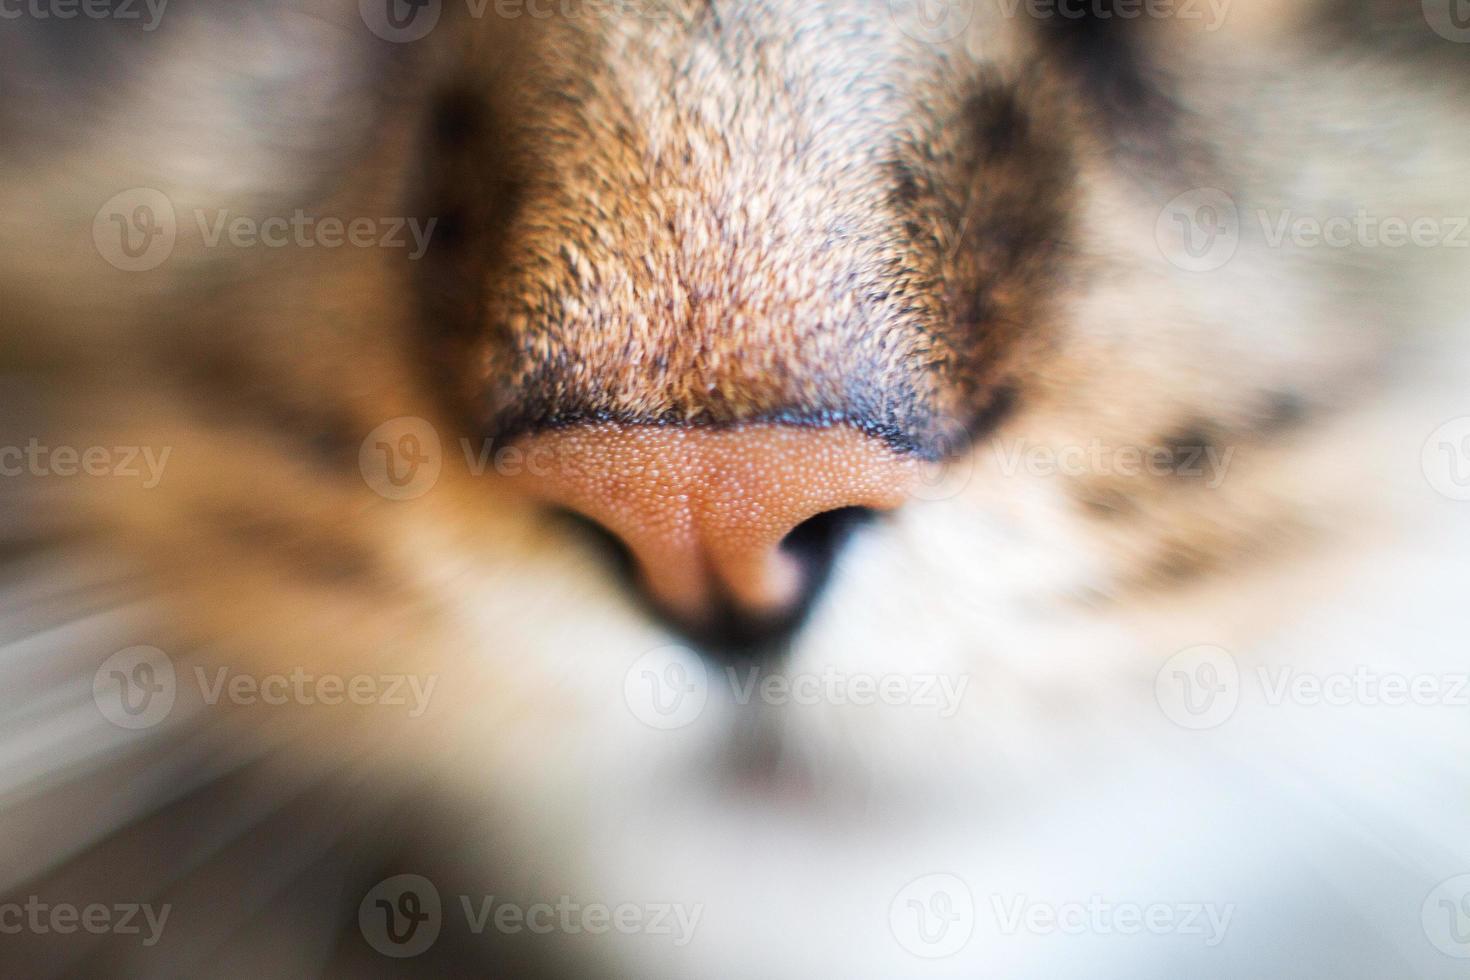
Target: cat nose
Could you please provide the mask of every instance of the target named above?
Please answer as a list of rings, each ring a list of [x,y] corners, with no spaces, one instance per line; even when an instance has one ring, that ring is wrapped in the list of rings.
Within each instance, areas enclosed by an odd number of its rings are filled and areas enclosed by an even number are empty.
[[[678,622],[698,629],[731,617],[754,630],[792,620],[806,606],[825,577],[844,531],[858,515],[898,507],[917,473],[917,461],[856,428],[755,424],[727,427],[607,424],[578,425],[544,432],[523,441],[526,486],[540,499],[593,521],[621,543],[633,559],[637,579],[655,605]]]

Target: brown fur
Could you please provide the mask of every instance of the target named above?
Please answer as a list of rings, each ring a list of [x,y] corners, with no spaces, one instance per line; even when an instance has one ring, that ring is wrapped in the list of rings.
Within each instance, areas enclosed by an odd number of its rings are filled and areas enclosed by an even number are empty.
[[[506,84],[486,92],[500,172],[516,193],[485,221],[494,256],[468,359],[477,368],[469,394],[501,432],[579,418],[720,423],[752,418],[853,422],[905,446],[935,453],[941,418],[966,425],[993,401],[1020,325],[1042,333],[1048,281],[1065,251],[1067,201],[1075,175],[1068,154],[1031,122],[1066,110],[1044,73],[1002,61],[971,68],[902,35],[888,17],[841,6],[793,10],[769,3],[648,21],[619,19],[598,35],[553,20],[524,39],[531,51]],[[486,159],[483,143],[464,151]]]
[[[971,34],[941,46],[907,38],[877,0],[697,0],[660,5],[665,17],[446,22],[425,42],[394,46],[366,34],[351,2],[207,4],[169,20],[146,48],[98,34],[97,70],[63,74],[51,61],[55,24],[0,34],[0,79],[38,108],[0,107],[0,360],[28,393],[0,423],[0,445],[41,434],[61,441],[172,446],[172,464],[158,489],[89,483],[13,488],[15,549],[61,546],[118,559],[160,606],[153,630],[116,643],[159,642],[184,659],[273,670],[305,663],[363,670],[404,663],[448,677],[429,719],[381,757],[383,793],[426,765],[472,769],[476,777],[442,792],[476,797],[490,773],[536,767],[516,754],[579,711],[556,681],[568,663],[607,663],[657,630],[623,592],[557,576],[556,559],[609,583],[589,551],[501,480],[469,472],[460,449],[583,418],[684,425],[846,422],[968,476],[943,506],[953,529],[992,522],[1050,545],[1049,562],[1086,568],[1039,591],[1092,606],[1167,593],[1364,528],[1349,419],[1415,376],[1414,348],[1457,313],[1455,256],[1281,254],[1248,240],[1226,270],[1198,276],[1169,265],[1152,235],[1163,204],[1190,187],[1223,186],[1243,208],[1363,205],[1411,214],[1461,207],[1465,111],[1403,95],[1430,77],[1463,94],[1444,51],[1403,64],[1381,45],[1308,39],[1281,4],[1246,4],[1219,38],[1171,22],[1067,33],[978,4]],[[207,249],[189,213],[196,206],[252,215],[413,215],[442,222],[421,262],[381,249]],[[1093,440],[1184,457],[1193,446],[1235,450],[1229,478],[1215,487],[1181,472],[1030,480],[998,471],[996,448],[1074,446]],[[138,185],[161,189],[180,211],[179,245],[164,267],[130,275],[101,262],[90,240],[92,216],[113,193]],[[357,457],[367,433],[401,415],[426,418],[441,436],[443,477],[422,500],[386,501],[364,480]],[[971,608],[979,574],[1008,557],[972,549],[959,577],[934,560],[895,601],[916,621]],[[312,718],[330,759],[394,742],[395,729],[368,714]],[[577,631],[538,661],[492,626],[516,616]],[[911,643],[900,622],[882,653]],[[523,722],[535,736],[500,740]]]

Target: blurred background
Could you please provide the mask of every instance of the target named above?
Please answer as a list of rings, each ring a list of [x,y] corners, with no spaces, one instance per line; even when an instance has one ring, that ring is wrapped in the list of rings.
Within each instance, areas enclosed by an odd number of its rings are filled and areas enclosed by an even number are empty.
[[[0,0],[0,971],[7,977],[341,976],[670,977],[1463,977],[1470,969],[1470,660],[1463,626],[1470,537],[1470,184],[1470,9],[1462,2],[851,0],[237,0]],[[527,499],[520,448],[467,409],[579,370],[581,356],[621,350],[633,389],[678,361],[646,325],[677,304],[649,285],[664,242],[759,283],[765,268],[704,229],[748,221],[804,288],[845,249],[861,259],[827,306],[892,314],[896,336],[971,413],[935,412],[939,450],[904,458],[917,476],[892,515],[816,526],[824,589],[764,660],[729,658],[656,609],[618,537]],[[869,378],[806,379],[781,330],[717,311],[696,348],[804,393],[853,395]],[[660,185],[659,138],[687,177]],[[700,177],[726,212],[698,222]],[[679,281],[696,312],[715,288]]]

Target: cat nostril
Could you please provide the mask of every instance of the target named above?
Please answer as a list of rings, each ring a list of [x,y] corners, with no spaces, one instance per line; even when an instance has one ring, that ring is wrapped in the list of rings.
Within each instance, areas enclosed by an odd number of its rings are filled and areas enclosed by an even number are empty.
[[[917,470],[917,461],[854,429],[803,427],[757,424],[727,429],[599,424],[568,427],[534,436],[522,443],[529,465],[520,480],[529,491],[554,506],[581,516],[614,542],[643,592],[660,611],[691,633],[749,643],[787,631],[799,621],[830,573],[835,557],[851,529],[875,512],[900,505]]]
[[[562,507],[552,508],[553,517],[573,530],[604,556],[609,565],[622,577],[633,582],[637,576],[637,561],[628,545],[615,534],[598,522],[574,510]]]
[[[673,624],[699,648],[721,660],[737,663],[760,659],[799,627],[830,577],[838,554],[851,534],[878,514],[869,508],[853,507],[822,513],[798,525],[778,546],[800,564],[803,594],[784,615],[758,617],[750,615],[726,603],[718,606],[708,615],[695,621],[673,614]],[[636,585],[640,577],[637,560],[628,544],[595,520],[569,509],[554,508],[554,517],[581,535],[605,560],[619,578]],[[653,602],[653,612],[669,618],[671,611]]]
[[[834,559],[850,535],[860,526],[875,519],[877,512],[869,507],[846,507],[821,513],[803,522],[793,529],[780,544],[780,549],[795,558],[807,569],[808,589],[814,591],[822,585],[830,572]]]

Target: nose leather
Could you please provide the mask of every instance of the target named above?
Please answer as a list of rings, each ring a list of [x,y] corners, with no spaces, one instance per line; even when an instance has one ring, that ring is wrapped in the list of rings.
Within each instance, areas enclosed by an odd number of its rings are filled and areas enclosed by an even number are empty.
[[[917,473],[917,462],[855,428],[798,426],[759,423],[723,428],[601,423],[564,427],[521,440],[528,461],[520,483],[537,498],[592,519],[623,542],[634,557],[642,585],[657,604],[678,618],[698,623],[723,606],[755,619],[781,617],[796,606],[804,594],[804,570],[781,546],[792,530],[816,515],[845,508],[892,509],[902,504]]]

